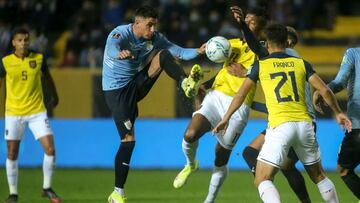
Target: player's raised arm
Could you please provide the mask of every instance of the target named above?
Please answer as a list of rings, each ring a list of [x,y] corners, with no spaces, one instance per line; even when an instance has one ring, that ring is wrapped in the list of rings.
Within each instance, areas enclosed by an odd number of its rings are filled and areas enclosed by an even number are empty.
[[[200,54],[204,54],[205,52],[205,44],[203,44],[198,48],[184,48],[177,45],[167,39],[163,34],[159,33],[158,34],[158,38],[160,48],[164,49],[168,49],[173,56],[179,58],[183,60],[190,60],[195,58]]]
[[[266,57],[269,53],[265,47],[260,44],[258,37],[260,33],[259,30],[261,30],[265,27],[266,23],[266,15],[264,10],[262,9],[256,8],[250,11],[249,12],[245,19],[242,9],[238,6],[232,6],[230,8],[232,12],[235,19],[239,24],[240,29],[242,30],[247,43],[250,49],[260,58]],[[249,24],[255,24],[253,23],[257,22],[257,26],[252,26],[252,29],[249,28]]]

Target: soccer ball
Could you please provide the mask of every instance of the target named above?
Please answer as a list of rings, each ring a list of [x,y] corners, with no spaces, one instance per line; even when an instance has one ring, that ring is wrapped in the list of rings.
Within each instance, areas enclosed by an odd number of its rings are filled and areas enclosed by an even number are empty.
[[[206,46],[205,52],[208,59],[216,63],[220,63],[224,62],[229,55],[231,46],[230,45],[229,41],[225,38],[221,36],[216,36],[207,41]]]

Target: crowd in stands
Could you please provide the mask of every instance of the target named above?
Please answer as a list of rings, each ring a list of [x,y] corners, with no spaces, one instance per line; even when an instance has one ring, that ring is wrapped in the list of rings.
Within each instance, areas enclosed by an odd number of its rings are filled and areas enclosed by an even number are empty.
[[[11,31],[14,27],[21,26],[27,27],[31,32],[31,47],[46,54],[49,58],[50,65],[60,68],[73,67],[101,67],[104,47],[107,35],[114,27],[131,22],[135,9],[143,3],[150,4],[159,9],[160,15],[159,29],[172,41],[182,46],[197,47],[213,36],[220,35],[227,37],[235,37],[241,35],[229,11],[230,2],[234,2],[245,9],[260,6],[268,10],[270,18],[278,22],[293,26],[300,31],[320,27],[331,30],[337,11],[338,0],[248,0],[244,1],[204,0],[124,0],[63,0],[59,1],[53,0],[0,0],[0,57],[9,52],[10,45]]]

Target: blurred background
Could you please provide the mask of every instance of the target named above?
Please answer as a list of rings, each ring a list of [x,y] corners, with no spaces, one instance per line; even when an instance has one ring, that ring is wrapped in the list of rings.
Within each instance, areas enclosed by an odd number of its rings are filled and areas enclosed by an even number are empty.
[[[300,41],[296,48],[302,57],[314,65],[315,69],[327,83],[335,77],[344,52],[347,48],[359,45],[360,33],[360,0],[243,0],[235,1],[213,0],[157,0],[147,1],[135,0],[0,0],[0,57],[11,52],[10,39],[13,28],[20,26],[27,27],[31,32],[31,48],[45,54],[48,59],[49,66],[57,88],[60,100],[59,105],[54,109],[48,109],[50,115],[53,119],[53,126],[59,146],[67,147],[82,143],[85,138],[89,143],[84,150],[92,157],[96,156],[104,162],[81,165],[80,166],[111,166],[116,147],[108,147],[109,143],[115,146],[119,143],[116,130],[104,100],[101,88],[101,77],[103,50],[108,33],[116,26],[132,22],[135,9],[142,4],[149,4],[159,9],[160,15],[158,29],[166,35],[168,39],[184,47],[199,47],[214,35],[221,35],[229,38],[240,37],[241,33],[229,11],[230,2],[236,2],[244,11],[257,6],[266,7],[270,20],[295,27],[300,35]],[[150,93],[139,105],[140,119],[137,125],[137,133],[147,139],[157,138],[167,140],[176,147],[172,148],[178,155],[178,162],[170,167],[182,167],[181,138],[193,111],[193,101],[187,99],[167,75],[163,73]],[[336,140],[329,148],[331,156],[329,168],[334,169],[336,164],[336,153],[341,140],[342,132],[333,121],[323,120],[319,128],[326,135],[329,128],[335,129],[330,140],[324,137],[326,141]],[[251,121],[243,135],[247,134],[238,149],[240,153],[245,144],[266,126],[266,115],[253,111],[250,113]],[[221,68],[221,64],[211,63],[204,55],[195,60],[180,63],[187,69],[194,63],[200,63],[206,70],[206,78],[212,77]],[[67,163],[73,154],[70,148],[64,148],[59,154],[60,166],[77,166],[76,157],[72,157],[75,162]],[[345,111],[347,95],[345,90],[337,95],[341,106]],[[2,84],[0,99],[0,116],[4,117],[4,89]],[[163,167],[150,159],[148,165],[139,165],[139,167]],[[0,157],[6,157],[5,141],[0,138],[3,147]],[[31,155],[26,162],[31,166],[38,164]],[[329,119],[333,117],[329,110],[325,115],[319,115],[320,118]],[[261,91],[257,91],[256,101],[264,101]],[[144,146],[139,146],[137,152],[147,154],[141,148],[145,148],[149,140],[144,142]],[[103,149],[100,154],[89,153],[94,148]],[[30,134],[27,138],[32,147],[33,138]],[[212,167],[211,158],[205,158],[210,160],[208,166]],[[4,164],[5,159],[1,158],[0,165]],[[245,167],[242,159],[239,167]],[[178,137],[172,139],[170,132]],[[1,120],[1,129],[3,129],[3,120]],[[139,164],[144,162],[143,156]],[[211,142],[216,141],[210,137]],[[37,161],[41,161],[41,155]]]

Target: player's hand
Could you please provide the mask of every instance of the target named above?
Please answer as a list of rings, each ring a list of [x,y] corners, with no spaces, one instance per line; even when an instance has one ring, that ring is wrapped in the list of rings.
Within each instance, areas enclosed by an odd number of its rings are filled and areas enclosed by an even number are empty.
[[[197,49],[198,54],[204,54],[205,53],[206,43],[202,44],[200,48]]]
[[[247,70],[243,65],[233,62],[226,67],[228,73],[234,76],[243,78],[247,76]]]
[[[222,129],[222,135],[224,135],[228,126],[228,122],[230,121],[226,120],[224,120],[224,119],[220,121],[217,125],[212,131],[213,136],[215,133],[219,133]]]
[[[240,23],[242,21],[244,21],[244,15],[242,9],[238,6],[231,6],[230,9],[233,14],[234,17],[237,22]]]
[[[323,105],[324,103],[322,96],[320,95],[318,91],[315,91],[313,94],[312,100],[314,109],[318,112],[322,114],[324,114],[322,107],[322,103]]]
[[[130,51],[128,50],[123,50],[121,51],[120,51],[118,56],[120,60],[129,59],[134,59],[134,57]]]
[[[347,132],[351,132],[352,130],[352,124],[349,118],[343,113],[340,113],[336,115],[336,119],[342,129],[345,127],[347,131]]]

